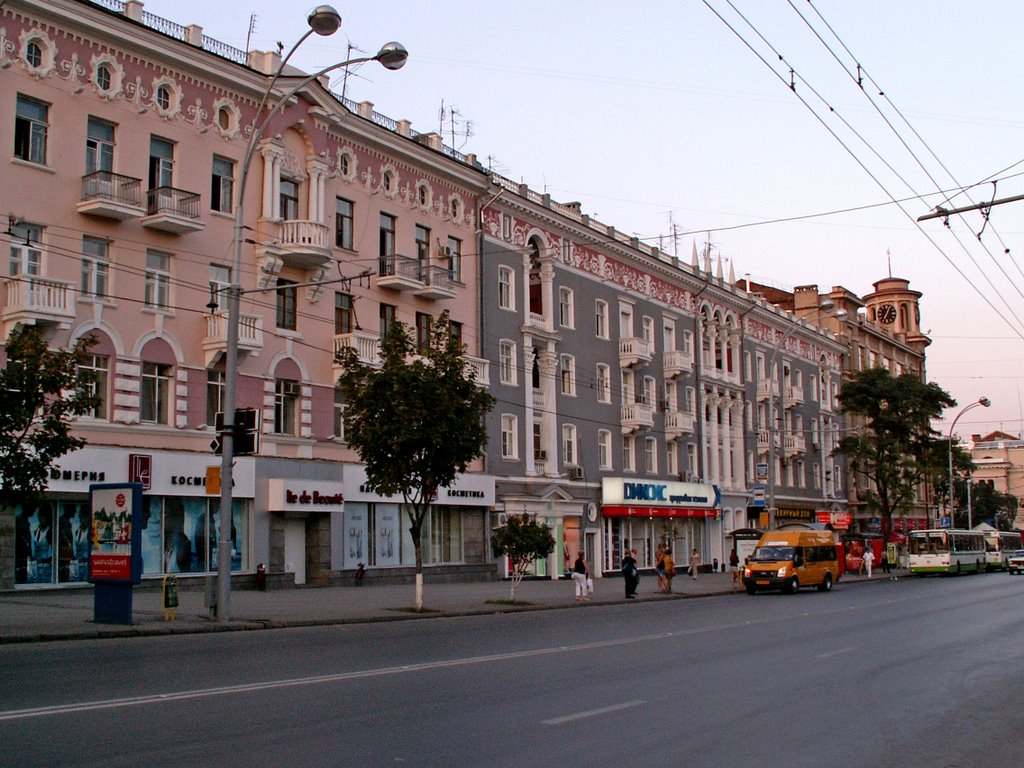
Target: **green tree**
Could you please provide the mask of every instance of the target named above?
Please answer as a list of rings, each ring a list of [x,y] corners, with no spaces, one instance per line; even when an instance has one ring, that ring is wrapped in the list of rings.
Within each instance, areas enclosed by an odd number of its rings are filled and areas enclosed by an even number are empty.
[[[491,541],[493,548],[507,556],[512,565],[510,600],[515,601],[515,590],[533,563],[539,558],[547,557],[554,550],[555,542],[549,526],[530,516],[510,514],[506,524],[492,532]]]
[[[940,417],[944,409],[955,406],[957,402],[937,384],[924,382],[909,373],[894,378],[886,368],[872,368],[857,372],[853,379],[844,384],[838,400],[843,413],[860,424],[860,428],[840,441],[836,452],[845,456],[852,473],[867,480],[867,507],[881,517],[884,536],[889,537],[893,514],[906,514],[912,506],[922,482],[937,480],[948,463],[948,444],[931,426],[932,421]]]
[[[995,490],[989,483],[971,483],[970,520],[968,520],[967,501],[967,479],[955,478],[957,506],[954,516],[954,527],[967,528],[982,522],[987,522],[999,530],[1009,531],[1013,529],[1019,502],[1016,496]]]
[[[361,362],[355,349],[346,347],[336,357],[343,369],[338,384],[345,401],[345,438],[365,463],[368,487],[382,495],[402,495],[415,551],[415,609],[423,609],[422,535],[424,521],[439,488],[450,485],[474,460],[482,456],[488,439],[484,419],[495,400],[475,383],[460,340],[452,333],[447,311],[429,325],[429,338],[416,348],[404,323],[393,322],[382,339],[380,367]]]
[[[97,398],[81,378],[78,370],[94,340],[90,338],[79,339],[71,350],[50,350],[40,331],[34,325],[16,329],[10,334],[5,345],[5,366],[0,372],[0,554],[0,588],[13,587],[14,573],[13,539],[14,533],[14,506],[39,498],[45,490],[49,468],[59,457],[84,445],[84,439],[72,434],[72,421],[96,406]]]

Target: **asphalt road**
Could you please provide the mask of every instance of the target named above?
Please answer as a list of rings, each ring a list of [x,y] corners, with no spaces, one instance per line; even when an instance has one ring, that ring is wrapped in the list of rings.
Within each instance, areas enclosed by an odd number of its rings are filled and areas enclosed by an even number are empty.
[[[560,611],[254,632],[0,646],[0,766],[591,766],[746,766],[792,768],[801,766],[1018,767],[1024,758],[1019,718],[1024,702],[1024,579],[999,573],[957,578],[901,579],[792,595],[731,595],[697,600],[645,602]]]

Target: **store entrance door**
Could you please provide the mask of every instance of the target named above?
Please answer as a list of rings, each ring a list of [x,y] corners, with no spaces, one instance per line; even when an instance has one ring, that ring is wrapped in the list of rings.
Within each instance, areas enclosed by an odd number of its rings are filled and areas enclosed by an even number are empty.
[[[306,584],[306,520],[302,518],[295,519],[287,517],[284,522],[284,550],[285,570],[293,572],[296,585]]]

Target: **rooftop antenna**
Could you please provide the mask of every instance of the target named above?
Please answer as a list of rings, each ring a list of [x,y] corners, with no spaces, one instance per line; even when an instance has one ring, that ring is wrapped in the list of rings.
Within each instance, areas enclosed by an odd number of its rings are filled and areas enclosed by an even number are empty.
[[[256,29],[258,16],[253,12],[250,17],[246,42],[246,52],[248,53],[251,49],[251,39]]]
[[[891,279],[892,276],[891,257],[891,252],[889,248],[887,248],[887,253],[888,275]]]

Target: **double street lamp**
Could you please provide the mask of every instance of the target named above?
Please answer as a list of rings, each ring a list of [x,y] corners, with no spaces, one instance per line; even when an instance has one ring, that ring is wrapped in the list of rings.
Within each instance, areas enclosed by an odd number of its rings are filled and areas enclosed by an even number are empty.
[[[256,147],[270,123],[300,90],[327,73],[354,64],[377,61],[388,70],[401,69],[408,57],[408,51],[398,42],[387,43],[373,56],[350,59],[333,64],[305,77],[281,96],[264,117],[263,112],[291,56],[311,34],[330,36],[341,27],[341,15],[330,5],[319,5],[307,17],[309,29],[292,47],[281,61],[263,92],[241,166],[234,220],[231,283],[227,288],[227,318],[223,410],[221,484],[217,572],[217,618],[222,621],[230,621],[231,560],[232,544],[231,528],[232,516],[232,474],[234,458],[234,438],[238,369],[239,309],[240,297],[244,292],[240,284],[244,230],[244,199],[247,180]]]
[[[768,391],[767,392],[768,408],[766,416],[768,423],[768,482],[769,528],[774,528],[776,521],[775,491],[777,470],[776,463],[776,419],[774,391],[776,380],[775,370],[780,352],[787,341],[801,326],[800,321],[795,321],[774,346],[767,370]],[[847,316],[847,311],[841,308],[837,309],[833,300],[826,298],[812,312],[816,314],[828,314],[839,320]],[[780,383],[780,399],[784,393]]]
[[[986,408],[990,406],[991,402],[988,397],[982,396],[975,402],[968,405],[958,412],[950,426],[948,440],[948,444],[949,502],[949,510],[950,526],[953,527],[953,514],[954,482],[952,450],[953,444],[953,434],[956,423],[959,418],[971,409],[981,406]],[[968,483],[968,528],[972,527],[971,511],[970,506],[970,486]],[[970,477],[967,482],[970,483]]]

